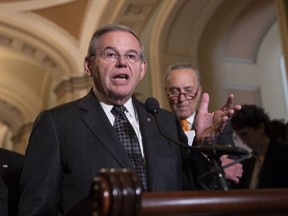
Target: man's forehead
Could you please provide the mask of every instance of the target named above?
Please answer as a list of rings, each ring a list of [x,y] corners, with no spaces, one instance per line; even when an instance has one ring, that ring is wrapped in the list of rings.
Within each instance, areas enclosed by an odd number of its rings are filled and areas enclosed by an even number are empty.
[[[179,83],[191,86],[195,86],[199,84],[198,81],[197,77],[196,77],[195,73],[193,73],[192,69],[174,69],[176,70],[172,70],[168,79],[171,83],[175,83],[175,85],[178,81]]]
[[[123,31],[113,31],[103,34],[99,39],[99,43],[107,45],[114,44],[114,46],[121,45],[132,46],[132,47],[136,46],[137,48],[140,47],[139,41],[137,39],[132,33]]]

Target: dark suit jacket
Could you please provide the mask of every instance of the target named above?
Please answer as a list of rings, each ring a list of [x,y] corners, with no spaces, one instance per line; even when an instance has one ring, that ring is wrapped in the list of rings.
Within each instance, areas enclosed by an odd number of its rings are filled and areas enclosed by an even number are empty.
[[[89,194],[93,179],[101,168],[133,168],[124,149],[103,110],[98,100],[91,91],[88,95],[81,99],[43,112],[37,119],[33,128],[25,156],[25,161],[20,184],[22,192],[19,207],[19,216],[46,215],[55,215],[66,212],[72,207]],[[191,174],[183,172],[189,170],[184,164],[185,160],[183,150],[174,143],[162,137],[157,128],[154,116],[147,111],[142,103],[133,98],[133,102],[138,114],[147,166],[148,183],[150,191],[174,191],[186,189],[186,185],[190,189],[195,188],[193,181],[185,181]],[[160,109],[158,115],[163,133],[176,140],[186,139],[182,134],[180,125],[175,116],[170,112]]]
[[[196,187],[200,189],[211,190],[218,190],[218,189],[222,190],[223,186],[222,187],[220,180],[219,182],[218,174],[214,172],[213,173],[209,172],[215,169],[214,161],[218,162],[219,166],[221,166],[220,162],[220,155],[218,155],[219,157],[212,157],[207,155],[207,157],[211,160],[203,159],[203,155],[202,155],[192,153],[189,155],[190,159],[188,160],[190,164],[189,166],[193,171],[194,180]],[[230,120],[225,126],[220,134],[213,140],[213,144],[235,146],[235,144],[233,140],[233,129],[231,125],[231,124]],[[230,188],[234,187],[234,183],[231,181],[224,180],[226,183],[226,187]],[[234,160],[239,158],[238,156],[230,155],[229,158],[234,159]],[[196,116],[198,112],[199,111],[196,111]],[[193,125],[192,128],[194,127]]]
[[[287,167],[288,161],[288,145],[284,144],[271,140],[265,155],[264,161],[260,171],[258,184],[256,188],[288,188],[288,171]],[[254,156],[247,160],[243,162],[243,176],[240,180],[239,185],[236,185],[236,188],[249,188],[249,183],[250,183],[253,170],[255,161],[258,155],[254,155]]]
[[[17,208],[20,194],[19,189],[19,182],[23,164],[24,160],[24,155],[11,151],[6,149],[0,148],[0,164],[1,166],[0,171],[1,177],[6,185],[9,192],[8,193],[8,202],[9,216],[16,216],[17,214]]]
[[[8,204],[7,206],[8,198],[8,189],[5,184],[2,178],[0,176],[0,215],[3,216],[7,216],[8,214]]]
[[[258,188],[287,188],[288,186],[288,171],[287,167],[288,163],[288,145],[282,144],[272,141],[270,141],[270,143],[268,147],[260,174],[258,185]]]
[[[231,124],[230,120],[225,126],[222,132],[218,135],[214,141],[215,144],[224,145],[228,145],[235,146],[235,144],[233,138],[233,129],[231,125]]]

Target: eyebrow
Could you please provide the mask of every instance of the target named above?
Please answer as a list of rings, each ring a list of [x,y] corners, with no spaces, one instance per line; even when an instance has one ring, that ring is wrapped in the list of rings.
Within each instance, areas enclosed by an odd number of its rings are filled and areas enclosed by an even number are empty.
[[[102,52],[108,49],[112,50],[117,53],[121,53],[115,48],[110,46],[105,47],[102,51]],[[133,52],[134,53],[139,54],[138,51],[137,51],[133,49],[129,49],[124,53],[129,53]]]
[[[185,90],[188,89],[192,89],[195,87],[191,86],[187,86],[182,88],[174,86],[170,86],[169,89],[181,89],[179,90],[183,89]],[[196,87],[196,89],[197,89],[197,88]]]

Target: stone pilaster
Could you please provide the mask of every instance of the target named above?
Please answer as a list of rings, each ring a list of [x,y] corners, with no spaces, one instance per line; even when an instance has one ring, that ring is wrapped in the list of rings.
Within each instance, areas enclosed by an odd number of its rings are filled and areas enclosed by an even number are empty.
[[[82,76],[84,77],[72,77],[66,80],[63,80],[54,90],[57,97],[57,101],[60,105],[61,104],[77,99],[87,94],[87,93],[91,88],[94,84],[93,83],[93,79],[87,76]]]

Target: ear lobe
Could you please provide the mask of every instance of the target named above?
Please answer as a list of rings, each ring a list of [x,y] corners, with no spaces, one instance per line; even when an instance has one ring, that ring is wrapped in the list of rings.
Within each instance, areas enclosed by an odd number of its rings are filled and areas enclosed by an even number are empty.
[[[202,94],[202,86],[200,84],[196,98],[199,100]]]
[[[202,86],[200,85],[198,90],[198,94],[201,95],[202,93]]]
[[[91,71],[91,66],[89,60],[86,58],[85,57],[84,68],[86,75],[91,76],[92,76]]]
[[[147,70],[147,65],[146,61],[144,61],[141,66],[142,69],[141,74],[140,80],[142,80]]]

